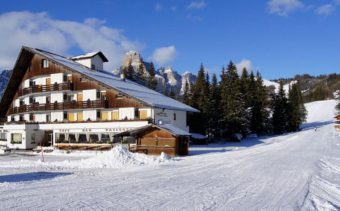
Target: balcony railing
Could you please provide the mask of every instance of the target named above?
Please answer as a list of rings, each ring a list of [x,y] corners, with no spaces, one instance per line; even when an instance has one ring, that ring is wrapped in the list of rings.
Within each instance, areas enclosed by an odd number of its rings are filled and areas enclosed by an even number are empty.
[[[61,83],[57,84],[57,83],[49,85],[35,85],[31,87],[27,88],[26,88],[19,90],[18,95],[21,96],[33,93],[48,92],[54,91],[58,91],[73,90],[73,84],[69,82],[67,83]]]
[[[75,109],[79,109],[100,108],[108,108],[108,104],[107,100],[97,100],[93,101],[87,100],[89,101],[80,101],[64,102],[60,103],[54,102],[56,103],[50,103],[42,104],[36,103],[29,105],[24,105],[17,107],[11,108],[9,112],[11,114],[22,113],[26,112],[39,111],[62,110]]]

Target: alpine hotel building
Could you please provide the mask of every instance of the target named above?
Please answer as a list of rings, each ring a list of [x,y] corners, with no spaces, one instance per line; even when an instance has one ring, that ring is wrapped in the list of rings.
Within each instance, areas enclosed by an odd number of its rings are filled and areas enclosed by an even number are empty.
[[[3,123],[0,127],[0,142],[10,148],[19,149],[32,149],[42,143],[52,145],[59,148],[70,148],[81,149],[94,148],[98,149],[110,147],[120,138],[119,134],[126,134],[130,131],[142,131],[143,134],[134,134],[134,139],[137,147],[144,147],[144,152],[148,152],[148,148],[162,148],[171,147],[170,154],[187,154],[188,139],[187,112],[199,112],[193,108],[125,78],[116,76],[109,72],[103,70],[103,63],[109,61],[102,52],[96,52],[69,58],[35,48],[22,47],[12,72],[11,76],[0,103],[0,117],[3,118]]]

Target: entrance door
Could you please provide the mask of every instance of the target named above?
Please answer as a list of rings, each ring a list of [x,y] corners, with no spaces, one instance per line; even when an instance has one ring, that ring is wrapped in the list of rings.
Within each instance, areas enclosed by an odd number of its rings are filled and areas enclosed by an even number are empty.
[[[188,155],[188,151],[189,145],[188,137],[184,136],[180,136],[178,137],[177,138],[178,142],[177,149],[177,154],[180,155]]]

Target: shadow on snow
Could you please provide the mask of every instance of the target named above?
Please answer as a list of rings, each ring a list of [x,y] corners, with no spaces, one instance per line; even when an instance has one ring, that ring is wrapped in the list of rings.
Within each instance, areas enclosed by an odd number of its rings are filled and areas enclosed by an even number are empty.
[[[52,179],[57,177],[70,175],[73,173],[59,172],[31,172],[29,173],[25,173],[6,175],[0,175],[0,183],[9,182],[7,183],[26,182],[35,181],[48,179]]]

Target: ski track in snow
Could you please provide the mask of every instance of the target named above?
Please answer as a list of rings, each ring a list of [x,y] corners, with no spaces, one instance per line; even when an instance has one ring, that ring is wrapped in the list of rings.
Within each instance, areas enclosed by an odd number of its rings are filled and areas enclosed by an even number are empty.
[[[223,146],[218,150],[204,153],[203,147],[201,153],[190,156],[177,158],[173,161],[153,165],[131,166],[124,168],[91,168],[87,169],[77,168],[56,169],[39,166],[26,168],[13,166],[4,168],[6,162],[4,157],[0,157],[0,210],[140,210],[340,210],[340,137],[331,123],[333,115],[332,110],[336,101],[324,101],[308,104],[309,116],[305,129],[299,132],[259,139],[259,144],[248,147],[235,147],[233,151],[229,151]],[[40,180],[34,179],[26,181],[8,182],[3,182],[2,178],[6,175],[16,175],[46,171],[52,174],[39,173]],[[314,126],[319,128],[314,132]],[[35,163],[37,158],[31,158]],[[66,173],[61,175],[57,173]]]

